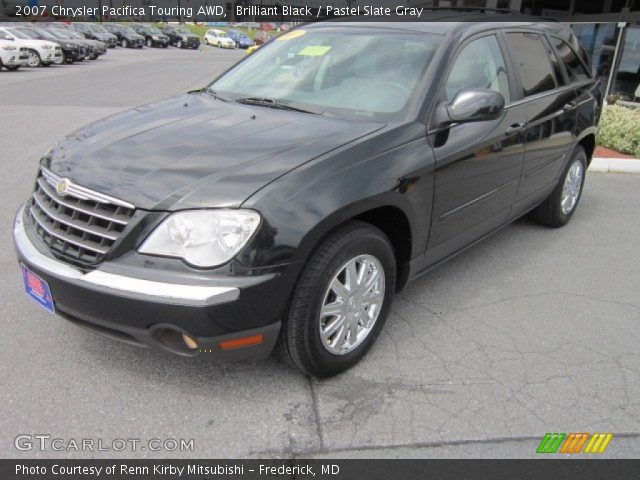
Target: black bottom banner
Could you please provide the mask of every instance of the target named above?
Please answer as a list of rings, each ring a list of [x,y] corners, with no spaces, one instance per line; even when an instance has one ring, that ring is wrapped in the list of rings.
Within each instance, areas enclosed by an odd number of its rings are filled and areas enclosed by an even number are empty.
[[[493,480],[502,478],[511,480],[532,479],[578,479],[583,480],[596,479],[635,480],[640,479],[640,460],[597,460],[593,459],[519,460],[344,460],[162,460],[0,460],[0,480],[77,480],[81,479],[130,480],[149,480],[264,479],[303,479],[362,480],[467,479]]]

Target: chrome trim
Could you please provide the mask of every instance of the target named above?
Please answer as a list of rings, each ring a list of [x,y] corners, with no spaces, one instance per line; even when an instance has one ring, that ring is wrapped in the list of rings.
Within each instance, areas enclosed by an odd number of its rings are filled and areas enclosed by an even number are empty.
[[[33,198],[38,207],[48,216],[55,221],[78,230],[114,241],[120,237],[111,234],[106,231],[103,231],[89,227],[86,225],[75,221],[69,218],[60,216],[54,212],[44,203],[38,198],[38,195],[34,195]]]
[[[30,206],[30,213],[32,218],[38,225],[41,228],[48,234],[51,236],[80,248],[86,249],[102,255],[106,255],[109,251],[97,246],[93,246],[87,242],[82,242],[71,237],[71,236],[56,232],[44,223],[33,211]]]
[[[135,209],[135,206],[127,202],[73,183],[72,181],[56,174],[46,168],[41,166],[41,171],[48,183],[56,189],[60,182],[65,182],[65,190],[64,194],[83,200],[88,200],[100,203],[109,203],[124,207],[131,209]]]
[[[62,262],[44,255],[32,244],[26,233],[23,217],[24,217],[24,204],[19,210],[16,217],[14,227],[14,242],[19,255],[26,263],[67,282],[89,289],[106,293],[111,293],[130,298],[142,300],[149,300],[161,303],[186,305],[191,306],[207,306],[230,302],[236,300],[239,296],[240,290],[236,287],[214,286],[197,286],[154,281],[110,273],[99,270],[90,271],[86,274]]]
[[[78,205],[66,202],[58,196],[54,196],[51,191],[49,191],[48,181],[43,181],[41,176],[37,180],[38,185],[43,189],[47,196],[65,207],[76,210],[82,213],[108,221],[118,223],[122,225],[127,225],[131,218],[119,218],[96,211],[84,208]]]

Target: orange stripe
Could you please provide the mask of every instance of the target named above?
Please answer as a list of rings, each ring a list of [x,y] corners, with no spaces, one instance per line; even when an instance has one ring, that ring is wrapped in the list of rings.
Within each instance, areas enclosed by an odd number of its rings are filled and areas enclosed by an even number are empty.
[[[572,453],[580,453],[580,452],[582,448],[589,436],[589,433],[581,433],[582,436],[580,440],[577,444]]]
[[[571,443],[575,436],[576,435],[572,433],[570,434],[569,434],[562,446],[559,453],[567,453],[568,448],[570,443]]]

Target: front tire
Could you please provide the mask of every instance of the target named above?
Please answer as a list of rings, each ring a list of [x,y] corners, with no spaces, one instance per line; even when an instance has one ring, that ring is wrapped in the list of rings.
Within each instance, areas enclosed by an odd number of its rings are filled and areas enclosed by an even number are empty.
[[[558,228],[568,223],[572,217],[576,209],[582,193],[587,165],[587,157],[585,151],[581,146],[577,146],[564,170],[556,187],[546,200],[533,210],[533,218],[538,222],[549,227]]]
[[[38,52],[34,50],[29,50],[28,53],[29,57],[28,64],[29,67],[38,67],[42,65],[41,57],[40,56]]]
[[[121,45],[123,48],[127,48],[128,46],[128,41],[126,39],[122,39],[121,44]]]
[[[305,266],[294,291],[287,318],[283,324],[279,345],[279,350],[284,359],[305,373],[317,377],[330,377],[346,370],[361,360],[375,341],[384,325],[391,305],[396,279],[396,263],[393,247],[384,233],[372,225],[354,220],[338,230],[322,243]]]
[[[15,71],[19,69],[20,67],[20,65],[14,65],[10,66],[4,65],[4,69],[5,68],[9,71]],[[0,65],[0,70],[2,66],[3,65]]]
[[[178,40],[176,44],[176,47],[180,49],[184,48],[183,47],[183,43],[182,40]]]

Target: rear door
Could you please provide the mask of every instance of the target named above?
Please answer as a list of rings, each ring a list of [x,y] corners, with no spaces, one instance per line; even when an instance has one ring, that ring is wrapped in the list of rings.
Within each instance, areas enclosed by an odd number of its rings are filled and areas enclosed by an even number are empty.
[[[513,71],[506,59],[506,47],[495,31],[468,39],[458,50],[445,77],[445,84],[441,91],[439,101],[449,102],[462,90],[469,88],[491,89],[500,92],[505,98],[505,110],[501,117],[494,120],[455,124],[430,135],[436,158],[434,206],[427,254],[430,261],[435,261],[456,251],[504,223],[507,219],[517,190],[522,168],[524,146],[520,131],[526,121],[522,107],[513,104]]]
[[[542,33],[529,31],[510,31],[505,34],[513,63],[516,67],[520,85],[522,100],[526,113],[526,127],[524,131],[525,151],[523,170],[515,206],[516,210],[526,210],[545,198],[555,185],[575,141],[575,125],[577,101],[575,91],[569,84],[554,52]]]

